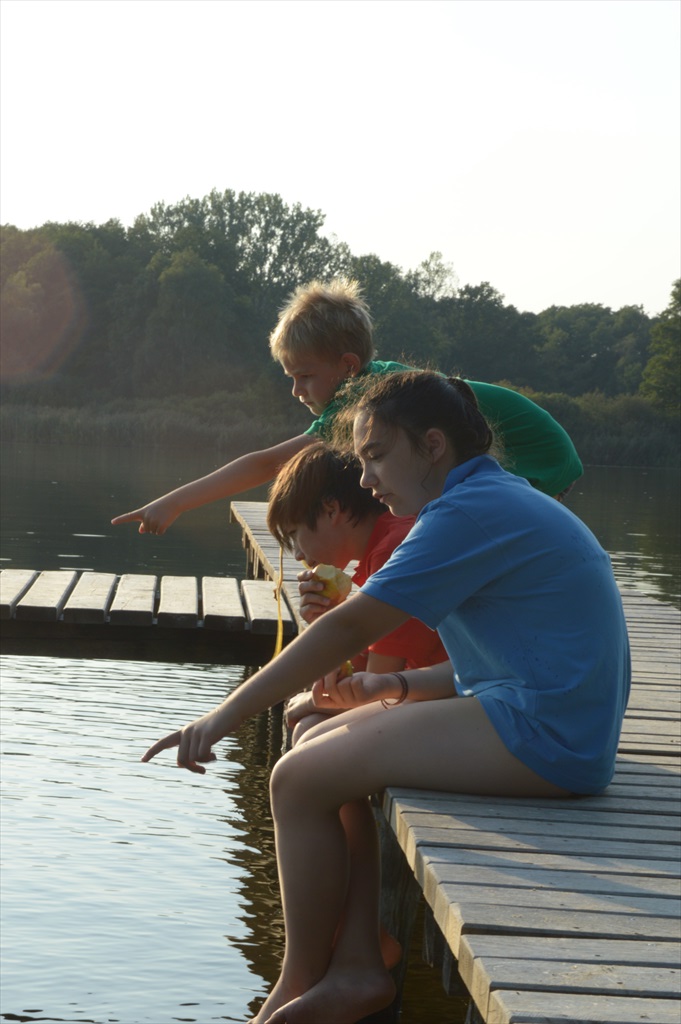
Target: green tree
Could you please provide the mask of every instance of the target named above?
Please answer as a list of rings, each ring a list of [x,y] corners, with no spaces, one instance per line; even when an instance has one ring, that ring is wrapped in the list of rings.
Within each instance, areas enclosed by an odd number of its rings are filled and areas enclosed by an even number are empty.
[[[435,305],[434,300],[420,299],[413,286],[396,265],[382,260],[376,254],[368,254],[353,258],[350,268],[350,274],[360,282],[373,319],[375,343],[380,358],[397,360],[420,366],[437,362],[437,340],[433,332],[431,310]]]
[[[670,413],[678,415],[681,410],[681,278],[673,286],[670,302],[651,330],[650,357],[645,367],[640,388],[640,394],[658,407]]]
[[[201,258],[190,248],[158,260],[163,265],[158,276],[156,302],[147,319],[143,339],[134,359],[135,391],[139,394],[163,395],[181,392],[187,394],[215,390],[233,383],[237,365],[243,361],[239,337],[233,336],[234,318],[230,314],[234,296],[219,269]]]
[[[476,286],[466,285],[452,299],[443,299],[440,304],[445,340],[441,357],[445,369],[455,370],[473,379],[493,382],[505,379],[520,385],[532,383],[534,375],[535,331],[534,326],[535,320],[533,314],[520,314],[514,306],[506,305],[503,296],[486,281]]]
[[[652,322],[640,306],[628,306],[622,308],[614,314],[613,326],[615,337],[613,345],[613,353],[616,358],[614,364],[609,387],[605,392],[612,395],[623,394],[634,395],[638,392],[647,358],[651,338]]]
[[[457,293],[458,281],[452,265],[443,261],[442,253],[434,250],[417,268],[406,275],[406,281],[420,298],[429,298],[437,301],[446,298],[451,298]]]
[[[56,374],[80,342],[85,324],[85,313],[82,295],[66,258],[55,246],[46,232],[30,232],[22,246],[12,231],[5,235],[12,253],[4,254],[3,279],[1,299],[2,317],[0,328],[2,346],[1,365],[3,383],[31,384]]]
[[[597,391],[613,396],[620,393],[635,393],[646,358],[650,334],[650,322],[641,308],[634,306],[624,307],[616,313],[600,304],[583,304],[569,307],[550,307],[539,314],[537,320],[540,337],[538,356],[536,386],[547,390],[558,390],[574,396]]]

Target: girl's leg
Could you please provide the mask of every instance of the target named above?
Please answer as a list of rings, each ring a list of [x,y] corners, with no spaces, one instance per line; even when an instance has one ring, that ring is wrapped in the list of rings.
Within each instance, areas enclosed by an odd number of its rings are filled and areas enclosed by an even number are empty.
[[[365,811],[362,800],[354,804],[348,804],[341,808],[340,815],[347,838],[351,877],[348,885],[351,891],[357,888],[352,879],[352,873],[367,860],[366,844],[376,842],[376,832],[373,813],[370,809],[370,822],[372,827],[367,830]],[[324,714],[309,714],[297,722],[291,734],[291,744],[296,747],[315,726],[322,724],[328,725],[334,717],[334,725],[342,724],[337,718],[344,712],[336,712],[332,715]],[[384,929],[381,929],[380,939],[383,960],[388,969],[395,967],[401,960],[402,950],[400,943]],[[376,705],[370,710],[377,711]]]
[[[349,861],[345,834],[338,809],[390,785],[479,794],[527,796],[563,796],[567,793],[536,775],[508,752],[475,698],[412,703],[388,710],[359,709],[345,714],[342,721],[321,725],[276,765],[272,780],[272,802],[277,832],[278,856],[287,941],[282,977],[256,1020],[273,1024],[349,1024],[391,1002],[393,985],[382,963],[377,938],[378,900],[378,852],[368,854],[361,873],[353,878],[353,888],[348,891]],[[344,927],[333,949],[334,932],[344,908]]]

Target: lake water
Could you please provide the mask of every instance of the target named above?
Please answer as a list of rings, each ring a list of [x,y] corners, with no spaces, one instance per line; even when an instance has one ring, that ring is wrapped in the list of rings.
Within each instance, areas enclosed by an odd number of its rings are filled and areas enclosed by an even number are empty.
[[[142,766],[138,757],[151,742],[214,705],[246,677],[242,667],[2,657],[2,983],[0,1020],[115,1023],[120,1024],[169,1024],[173,1022],[245,1021],[276,979],[283,938],[266,782],[282,742],[274,721],[262,714],[220,745],[218,761],[203,778],[180,772],[168,761]],[[18,445],[2,449],[0,565],[41,569],[72,568],[108,571],[242,576],[244,559],[238,528],[228,526],[228,502],[183,516],[163,538],[138,536],[134,527],[110,528],[110,518],[215,467],[212,457],[129,450]],[[679,606],[680,582],[678,472],[589,468],[568,502],[610,551],[620,584]],[[412,949],[401,1024],[462,1024],[466,1002],[445,999],[436,973],[421,964],[417,942]],[[247,497],[265,498],[262,490]]]

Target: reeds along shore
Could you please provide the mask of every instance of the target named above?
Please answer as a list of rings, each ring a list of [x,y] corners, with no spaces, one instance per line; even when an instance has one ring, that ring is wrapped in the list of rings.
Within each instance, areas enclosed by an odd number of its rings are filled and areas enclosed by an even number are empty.
[[[207,447],[230,458],[247,451],[277,443],[296,430],[304,431],[308,424],[304,412],[293,404],[285,387],[281,396],[269,393],[260,396],[255,386],[244,393],[219,392],[204,398],[132,399],[77,406],[36,404],[5,401],[0,410],[0,436],[4,442],[61,443],[136,446],[143,437],[145,445],[164,447]],[[575,399],[566,395],[530,393],[530,397],[546,409],[567,429],[585,465],[675,467],[680,465],[679,416],[659,411],[647,400],[634,396],[607,397],[595,392]]]

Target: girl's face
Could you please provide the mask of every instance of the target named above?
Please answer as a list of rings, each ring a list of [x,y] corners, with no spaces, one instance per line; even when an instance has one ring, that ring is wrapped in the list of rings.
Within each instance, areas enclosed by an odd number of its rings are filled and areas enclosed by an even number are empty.
[[[401,428],[388,428],[378,420],[361,411],[355,419],[353,428],[354,446],[362,467],[361,485],[372,490],[373,495],[388,506],[391,512],[397,516],[415,515],[431,500],[441,494],[440,475],[434,471],[433,459],[414,450],[410,440]]]

